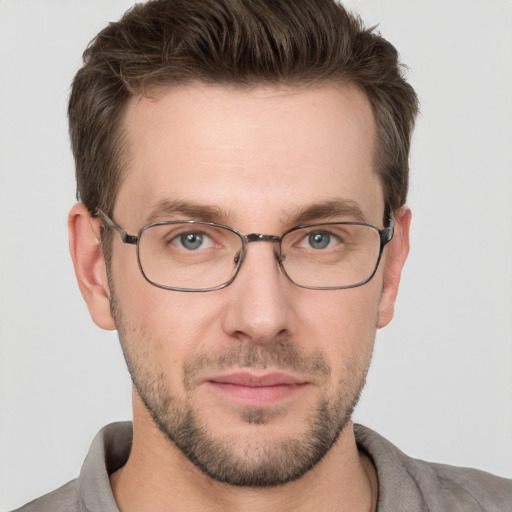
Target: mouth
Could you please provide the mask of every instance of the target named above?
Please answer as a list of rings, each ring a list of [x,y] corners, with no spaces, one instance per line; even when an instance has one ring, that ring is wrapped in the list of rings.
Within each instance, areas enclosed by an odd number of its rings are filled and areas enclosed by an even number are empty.
[[[217,376],[206,379],[205,382],[211,390],[221,395],[242,405],[248,406],[263,407],[273,405],[286,399],[298,393],[309,385],[309,381],[281,372],[275,372],[259,375],[255,373],[245,372],[238,372],[225,375]]]

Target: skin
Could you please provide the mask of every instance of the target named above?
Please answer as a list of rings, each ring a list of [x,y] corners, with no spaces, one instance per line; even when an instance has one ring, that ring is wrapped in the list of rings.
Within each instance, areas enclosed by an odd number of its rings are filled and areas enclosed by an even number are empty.
[[[376,331],[391,321],[401,273],[408,252],[410,211],[404,207],[395,214],[395,236],[386,248],[377,273],[370,282],[358,288],[327,291],[302,289],[291,283],[281,271],[270,243],[251,243],[243,266],[235,281],[225,289],[204,293],[187,293],[162,290],[146,282],[138,267],[134,246],[124,246],[114,233],[110,289],[99,244],[99,223],[79,203],[69,213],[70,245],[79,285],[94,321],[104,329],[117,329],[138,388],[155,397],[155,381],[172,400],[171,409],[192,409],[215,441],[229,451],[230,458],[250,466],[261,460],[263,447],[274,447],[310,436],[312,413],[327,399],[331,415],[341,427],[362,386],[371,358]],[[303,207],[342,201],[357,206],[365,221],[381,229],[384,206],[382,188],[373,166],[374,122],[369,102],[354,86],[302,88],[259,88],[245,90],[196,84],[170,89],[151,99],[132,98],[123,121],[129,146],[128,165],[112,218],[132,235],[151,220],[167,220],[169,213],[155,211],[163,201],[184,201],[218,209],[213,221],[229,225],[240,232],[279,235],[297,223],[293,216]],[[114,494],[121,511],[144,510],[256,510],[373,510],[378,480],[371,462],[358,453],[350,419],[324,457],[300,478],[282,485],[267,487],[237,487],[212,479],[191,462],[158,428],[138,392],[133,390],[134,437],[131,455],[125,467],[110,476]],[[279,370],[302,383],[282,398],[267,401],[263,391],[252,391],[248,402],[211,384],[219,375],[237,371],[256,379]],[[288,344],[306,361],[317,355],[329,370],[317,373],[312,367],[280,368],[274,358],[266,369],[260,362],[280,343]],[[229,369],[219,367],[219,353],[244,354],[259,354],[256,365],[241,369],[238,358]],[[211,360],[189,379],[186,368],[205,354]],[[336,220],[358,220],[352,208]],[[264,422],[248,421],[248,413],[257,410]],[[116,313],[114,320],[110,307],[111,292],[115,291]],[[334,217],[317,214],[310,222],[331,221]],[[169,219],[185,217],[179,212]]]

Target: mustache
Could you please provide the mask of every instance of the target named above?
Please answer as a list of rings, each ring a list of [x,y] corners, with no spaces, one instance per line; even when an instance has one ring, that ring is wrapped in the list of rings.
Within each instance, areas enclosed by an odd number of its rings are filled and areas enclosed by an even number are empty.
[[[320,377],[327,377],[332,372],[323,355],[320,351],[306,352],[287,339],[283,339],[258,345],[248,342],[238,343],[232,346],[223,348],[211,354],[203,353],[194,356],[184,364],[184,376],[186,388],[192,384],[205,369],[226,370],[236,368],[246,368],[261,369],[272,368]]]

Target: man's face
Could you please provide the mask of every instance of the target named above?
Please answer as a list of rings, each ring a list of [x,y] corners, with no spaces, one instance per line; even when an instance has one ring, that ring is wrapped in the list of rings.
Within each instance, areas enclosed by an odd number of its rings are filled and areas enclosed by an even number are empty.
[[[349,420],[369,367],[377,325],[386,323],[381,310],[392,308],[393,298],[382,296],[386,257],[375,277],[366,285],[352,289],[323,291],[300,288],[289,281],[281,270],[272,243],[249,243],[246,259],[235,281],[224,289],[198,294],[159,289],[145,281],[138,267],[135,246],[123,246],[115,233],[110,281],[117,327],[137,393],[136,408],[144,404],[160,428],[196,465],[213,478],[237,485],[275,485],[298,477],[319,461],[334,443]],[[132,235],[154,220],[205,220],[228,225],[243,234],[258,233],[277,235],[298,224],[297,215],[310,207],[310,217],[300,222],[359,221],[345,204],[356,205],[365,221],[382,229],[384,204],[381,186],[373,168],[374,124],[370,106],[363,94],[351,87],[328,87],[304,89],[257,88],[249,91],[198,85],[170,89],[154,99],[132,99],[124,120],[129,151],[126,177],[121,186],[112,218]]]

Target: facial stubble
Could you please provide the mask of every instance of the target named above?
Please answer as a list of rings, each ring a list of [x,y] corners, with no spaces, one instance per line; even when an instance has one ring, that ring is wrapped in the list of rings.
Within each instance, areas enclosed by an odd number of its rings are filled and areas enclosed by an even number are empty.
[[[242,342],[211,355],[199,354],[184,363],[183,372],[184,378],[183,387],[189,400],[179,399],[168,383],[167,373],[146,355],[151,339],[140,339],[140,332],[125,321],[111,286],[111,304],[121,344],[134,387],[158,428],[187,458],[205,474],[215,480],[236,486],[261,487],[275,486],[298,479],[317,464],[330,450],[349,421],[362,391],[372,354],[360,358],[350,370],[348,379],[339,378],[334,392],[320,398],[307,416],[302,433],[274,439],[258,439],[260,430],[272,426],[276,413],[273,408],[243,407],[238,410],[238,420],[258,430],[257,434],[234,441],[233,436],[224,440],[215,436],[202,416],[200,407],[189,397],[193,396],[195,376],[205,368],[220,370],[244,368],[261,369],[270,368],[286,371],[294,371],[313,376],[325,381],[332,374],[325,357],[320,352],[302,353],[290,339],[282,338],[260,345]]]

